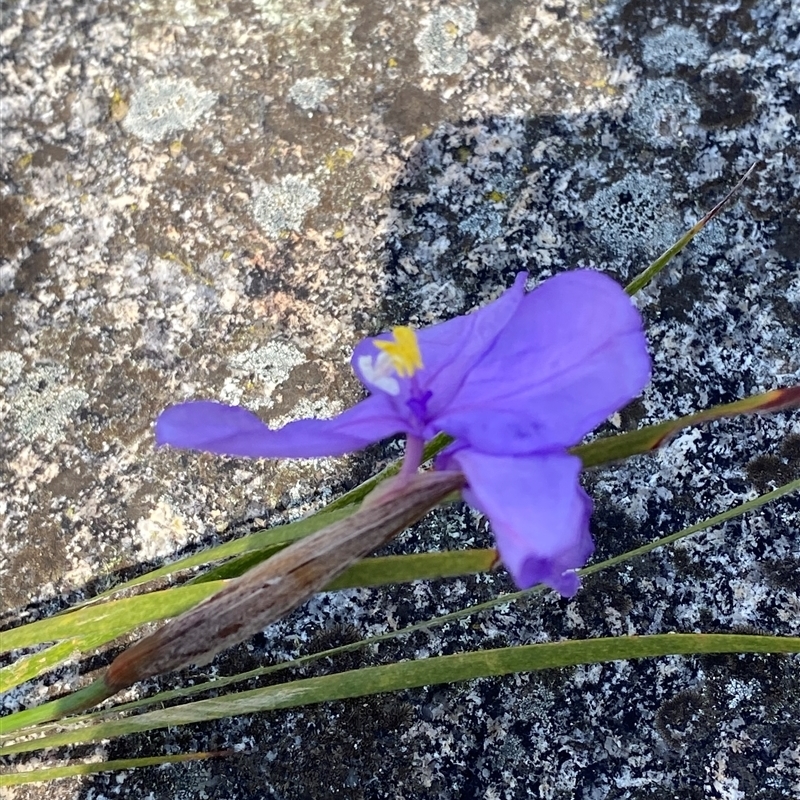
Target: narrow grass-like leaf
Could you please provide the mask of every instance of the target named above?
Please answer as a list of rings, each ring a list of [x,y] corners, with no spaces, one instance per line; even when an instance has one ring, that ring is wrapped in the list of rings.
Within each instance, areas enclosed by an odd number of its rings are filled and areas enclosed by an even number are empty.
[[[571,449],[572,453],[581,457],[585,468],[596,467],[628,457],[652,451],[664,443],[673,434],[686,427],[703,422],[746,413],[775,411],[800,404],[800,387],[790,387],[771,391],[728,404],[719,405],[693,414],[630,432],[595,440]],[[399,471],[400,462],[395,462],[374,477],[327,506],[326,510],[346,508],[351,504],[362,499],[383,480]],[[439,434],[426,445],[424,456],[426,460],[432,458],[454,440],[446,434]],[[754,167],[751,168],[740,183],[746,179]],[[616,440],[623,440],[613,447],[612,443]]]
[[[204,588],[184,586],[141,597],[126,598],[111,604],[110,608],[90,606],[2,633],[2,648],[7,650],[69,639],[81,634],[80,651],[84,652],[104,644],[142,624],[179,615],[221,587],[220,581],[206,583]],[[690,425],[744,413],[785,409],[800,403],[800,385],[765,393],[631,432],[597,440],[573,449],[582,459],[585,467],[591,467],[654,450],[678,431]],[[268,544],[268,550],[250,552],[247,556],[247,564],[263,560],[285,541],[301,538],[320,523],[329,521],[335,516],[347,517],[353,510],[346,507],[335,512],[299,521],[288,534],[279,528],[260,532],[248,542],[235,541],[221,547],[235,546],[240,551]],[[13,665],[2,673],[5,688],[21,683],[66,660],[73,651],[62,643]],[[411,580],[426,577],[443,577],[461,569],[452,560],[463,556],[434,556],[445,570],[438,576],[430,568],[434,562],[417,561],[416,567],[426,562],[430,569],[415,575],[410,562],[394,562],[394,570],[404,563],[404,576],[395,575],[395,580]],[[368,585],[379,585],[388,579],[379,574],[385,563],[372,561],[356,568],[334,588],[356,585],[355,580],[370,581]],[[245,563],[225,565],[225,574],[235,574]],[[200,588],[196,595],[192,588]]]
[[[255,669],[239,674],[165,692],[121,705],[107,711],[100,711],[74,718],[69,721],[77,723],[114,715],[120,711],[135,710],[154,704],[160,704],[209,690],[217,690],[236,683],[306,664],[318,659],[331,657],[423,630],[454,622],[543,591],[545,587],[540,584],[531,589],[505,594],[488,601],[399,629],[373,636],[361,641],[300,657],[292,661]],[[779,499],[800,489],[800,478],[760,496],[675,533],[662,537],[644,545],[579,570],[582,577],[596,573],[735,518]],[[11,724],[14,731],[26,728],[25,734],[42,735],[53,727],[49,725],[38,724],[46,720],[58,719],[70,712],[65,708],[74,694],[0,719],[0,727]],[[85,698],[72,706],[81,709],[86,706]],[[495,550],[486,550],[486,560],[495,556]],[[87,693],[93,685],[76,694]],[[398,560],[417,556],[397,556]]]
[[[777,389],[730,403],[720,405],[678,418],[624,433],[606,437],[572,448],[571,452],[580,457],[585,468],[592,468],[653,451],[662,446],[673,436],[686,427],[719,419],[757,412],[770,412],[788,409],[800,405],[800,384],[787,388]]]
[[[183,598],[185,586],[150,594],[151,601],[142,601],[143,596],[115,600],[96,608],[83,608],[66,618],[61,616],[46,619],[3,633],[10,638],[2,643],[9,650],[57,640],[66,633],[90,629],[91,635],[73,636],[41,652],[27,656],[0,670],[0,691],[4,692],[62,663],[76,653],[93,649],[141,625],[174,616],[189,605],[219,590],[224,584],[218,581],[198,593],[191,591]],[[490,570],[498,559],[494,549],[474,549],[463,551],[430,552],[403,556],[389,556],[366,559],[357,563],[326,587],[326,591],[360,587],[373,587],[416,580],[446,578]]]
[[[18,735],[28,735],[28,730],[20,734],[15,733],[23,728],[35,731],[35,726],[75,714],[108,698],[108,688],[102,680],[97,680],[84,688],[38,706],[20,711],[4,717],[0,717],[0,738],[7,740],[9,736],[13,738]]]
[[[0,775],[0,787],[16,786],[25,784],[46,782],[63,778],[94,774],[111,771],[118,771],[183,762],[200,760],[227,755],[231,751],[217,751],[123,759],[91,763],[87,762],[81,763],[28,771],[12,772]]]
[[[149,600],[126,598],[111,610],[89,607],[48,619],[40,620],[2,634],[0,645],[4,651],[65,639],[85,631],[93,633],[94,646],[99,646],[139,625],[177,615],[210,594],[214,588],[204,590],[198,586],[196,595],[184,587],[151,594]],[[585,467],[591,467],[650,451],[661,445],[679,430],[690,425],[739,414],[783,409],[800,402],[800,386],[765,393],[634,431],[600,439],[574,448],[573,452],[581,457]],[[297,525],[292,536],[302,536],[308,529]],[[274,535],[277,531],[269,530],[261,533]],[[169,597],[169,602],[163,603],[159,598]]]
[[[86,640],[89,648],[97,647],[145,623],[164,619],[182,613],[224,586],[223,582],[183,586],[128,598],[124,598],[97,606],[84,607],[71,613],[43,619],[3,632],[0,639],[3,651],[35,646],[44,643],[65,640],[79,635]]]
[[[328,590],[361,587],[371,587],[415,581],[447,578],[488,571],[499,562],[496,549],[472,549],[463,551],[453,551],[431,552],[407,555],[377,557],[361,560],[328,586]]]
[[[752,499],[686,528],[678,532],[661,537],[651,542],[628,551],[618,556],[611,557],[601,562],[583,568],[578,572],[582,576],[589,575],[619,564],[650,552],[657,548],[671,544],[692,535],[724,523],[732,519],[775,501],[787,495],[800,490],[800,479],[796,479],[756,498]]]
[[[207,586],[179,587],[147,595],[121,599],[105,606],[82,608],[68,614],[41,620],[4,632],[0,638],[2,650],[11,650],[69,638],[81,633],[93,634],[93,646],[98,646],[144,623],[156,621],[177,615],[222,587],[222,582]],[[648,452],[664,442],[668,436],[691,424],[741,413],[785,407],[788,402],[797,403],[800,399],[800,386],[791,389],[777,390],[628,433],[600,439],[575,448],[574,452],[583,459],[586,466],[594,466],[634,454]],[[408,580],[434,576],[429,572],[424,575],[408,576]],[[350,579],[343,576],[344,585],[352,586]],[[616,440],[627,440],[626,444],[618,445]]]
[[[266,547],[260,547],[254,546],[253,550],[249,550],[238,556],[230,559],[215,567],[211,567],[194,578],[187,581],[185,585],[190,585],[222,580],[228,580],[242,575],[286,547],[288,543],[271,544]],[[255,541],[248,544],[255,545]]]
[[[311,534],[324,527],[348,516],[356,510],[355,506],[349,504],[333,508],[329,506],[308,517],[269,529],[261,530],[207,549],[170,563],[118,585],[63,612],[67,614],[84,607],[106,600],[113,595],[174,574],[181,571],[246,554],[253,551],[267,551],[280,548]]]
[[[625,291],[632,296],[650,283],[653,279],[669,262],[673,258],[683,250],[692,240],[722,209],[728,203],[754,171],[758,164],[757,162],[751,166],[728,194],[718,203],[682,237],[665,251],[651,264],[625,287]]]
[[[159,710],[119,720],[97,723],[27,741],[17,742],[0,748],[0,755],[27,752],[49,747],[89,743],[134,733],[224,718],[419,687],[522,672],[645,657],[723,653],[800,653],[800,638],[734,634],[658,634],[647,636],[627,636],[518,646],[430,658],[365,668],[246,691]]]
[[[85,644],[80,637],[73,637],[53,645],[41,651],[18,659],[11,664],[0,669],[0,693],[7,692],[12,688],[32,679],[45,672],[56,667],[84,649]]]

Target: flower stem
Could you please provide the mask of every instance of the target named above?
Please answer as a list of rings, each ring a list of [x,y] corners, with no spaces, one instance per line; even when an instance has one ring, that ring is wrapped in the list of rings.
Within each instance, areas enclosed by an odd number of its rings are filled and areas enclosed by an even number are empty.
[[[404,457],[401,469],[399,475],[401,481],[406,480],[410,476],[417,472],[422,462],[424,446],[424,440],[420,437],[408,434],[406,440],[406,445]]]

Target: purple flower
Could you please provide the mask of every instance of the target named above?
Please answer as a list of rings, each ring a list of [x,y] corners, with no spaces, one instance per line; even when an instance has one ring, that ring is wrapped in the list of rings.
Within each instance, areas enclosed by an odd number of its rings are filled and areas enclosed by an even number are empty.
[[[513,286],[495,301],[475,312],[416,332],[403,326],[357,344],[351,366],[372,395],[332,420],[303,419],[274,431],[248,410],[205,401],[183,403],[166,409],[156,421],[156,443],[235,456],[274,458],[336,456],[400,433],[407,435],[405,474],[418,469],[424,442],[443,430],[455,440],[436,458],[435,468],[461,470],[467,478],[464,499],[489,517],[503,562],[522,589],[543,582],[567,597],[578,591],[579,580],[574,570],[582,566],[594,550],[589,528],[591,501],[579,484],[580,459],[567,450],[637,394],[649,380],[650,364],[641,318],[622,288],[610,278],[592,271],[578,270],[557,275],[525,293],[526,273],[519,273]]]

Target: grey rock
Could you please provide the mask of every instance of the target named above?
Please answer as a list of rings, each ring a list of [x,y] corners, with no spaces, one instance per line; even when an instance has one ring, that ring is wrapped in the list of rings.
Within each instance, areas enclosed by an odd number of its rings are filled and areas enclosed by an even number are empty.
[[[272,463],[234,461],[153,448],[152,421],[165,405],[191,396],[237,400],[276,424],[304,414],[335,414],[362,395],[346,361],[359,338],[395,324],[427,325],[486,303],[526,269],[533,283],[576,265],[591,265],[625,281],[717,202],[754,160],[761,164],[734,204],[636,300],[647,321],[655,378],[642,397],[601,432],[623,430],[800,381],[800,124],[800,8],[795,0],[606,2],[340,3],[279,0],[111,4],[17,0],[0,11],[0,108],[4,126],[0,207],[0,426],[2,505],[0,588],[7,625],[54,611],[83,596],[180,552],[299,516],[324,504],[400,452],[391,442],[346,459]],[[3,797],[60,800],[99,798],[547,798],[776,800],[800,795],[799,658],[749,655],[621,662],[425,689],[125,738],[78,757],[128,757],[183,750],[232,748],[234,755],[212,761],[5,790]],[[792,498],[588,580],[572,602],[545,595],[353,656],[347,667],[504,644],[669,631],[758,630],[800,636],[800,500]],[[588,474],[599,559],[722,511],[800,473],[800,420],[796,412],[722,422],[682,434],[656,455]],[[158,687],[229,673],[464,607],[512,588],[502,572],[460,580],[324,595],[203,669],[165,678]],[[492,544],[486,522],[464,507],[435,513],[392,546],[392,552]],[[76,685],[88,665],[73,663],[3,699],[6,713]],[[320,79],[336,89],[323,98],[298,94],[298,81]]]

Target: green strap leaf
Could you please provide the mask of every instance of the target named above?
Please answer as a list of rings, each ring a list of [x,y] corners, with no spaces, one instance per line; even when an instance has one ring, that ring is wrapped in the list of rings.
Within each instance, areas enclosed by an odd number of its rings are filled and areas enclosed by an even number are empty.
[[[350,504],[333,508],[333,503],[312,515],[277,527],[258,531],[243,537],[232,540],[163,566],[138,577],[117,585],[106,591],[61,613],[72,614],[75,610],[107,600],[113,595],[121,592],[185,570],[259,550],[266,551],[275,551],[353,513],[357,506]]]
[[[739,190],[758,165],[756,161],[747,171],[744,175],[723,199],[715,206],[683,236],[666,250],[651,264],[625,287],[625,291],[632,297],[652,281],[655,277],[669,262],[673,258],[681,252],[692,240],[723,208]]]
[[[88,606],[50,618],[42,619],[2,633],[0,643],[4,651],[34,646],[44,643],[70,639],[79,635],[89,649],[97,647],[145,623],[160,620],[182,613],[224,586],[223,581],[193,586],[182,586],[121,599],[95,606]]]
[[[38,783],[71,777],[95,774],[103,772],[125,770],[151,766],[200,760],[227,755],[232,751],[218,751],[216,752],[205,752],[124,759],[95,763],[82,763],[66,765],[57,767],[10,773],[0,775],[0,787],[14,786],[31,783]]]
[[[678,418],[624,433],[606,437],[572,448],[570,452],[580,457],[585,468],[593,468],[654,451],[665,444],[678,432],[691,426],[724,418],[757,412],[771,412],[789,409],[800,405],[800,384],[786,388],[777,389],[730,403],[720,405]]]
[[[349,588],[372,587],[423,580],[430,580],[454,577],[488,571],[499,562],[496,549],[471,549],[462,551],[429,552],[416,554],[367,558],[354,565],[328,586],[326,590],[335,590]]]
[[[419,687],[522,672],[636,658],[707,653],[800,653],[800,638],[733,634],[659,634],[647,636],[626,636],[537,644],[479,651],[364,668],[326,676],[304,679],[157,710],[119,720],[95,723],[28,741],[17,742],[0,748],[0,756],[52,747],[89,743],[134,733],[267,711],[300,707],[316,703],[358,697]]]
[[[41,651],[19,659],[7,666],[0,669],[0,693],[6,692],[22,683],[33,679],[39,675],[63,663],[84,649],[84,643],[80,637],[73,637],[53,645]]]
[[[297,667],[319,659],[357,650],[364,646],[378,643],[469,617],[486,610],[544,591],[544,587],[540,585],[528,590],[507,593],[487,601],[419,623],[325,651],[300,657],[292,661],[251,670],[244,673],[166,692],[118,706],[110,711],[96,712],[71,721],[79,722],[96,718],[120,711],[137,709],[153,704],[163,703],[208,690],[217,690],[239,682]],[[0,720],[0,738],[25,727],[37,735],[46,732],[45,723],[85,710],[107,698],[110,694],[101,679],[86,688],[36,707],[17,712]],[[800,489],[800,478],[778,488],[678,532],[662,537],[644,545],[579,570],[579,574],[583,577],[622,563],[756,509]],[[462,558],[460,551],[452,552],[419,554],[412,556],[394,556],[384,558],[396,565],[396,571],[378,567],[390,583],[396,581],[402,571],[411,579],[418,577],[436,578],[442,575],[424,566],[443,561],[449,557]],[[466,551],[467,558],[473,558],[476,570],[496,558],[495,550]],[[374,558],[362,561],[354,569],[367,571],[376,563],[385,559]],[[407,559],[415,560],[419,570],[412,576],[407,573],[402,563]],[[370,575],[360,575],[359,580],[371,580]],[[459,560],[460,564],[466,568],[469,564]],[[340,579],[344,584],[346,572]],[[30,726],[40,726],[34,730]]]

